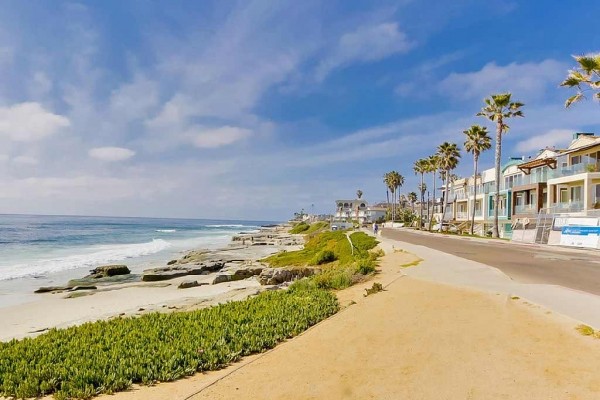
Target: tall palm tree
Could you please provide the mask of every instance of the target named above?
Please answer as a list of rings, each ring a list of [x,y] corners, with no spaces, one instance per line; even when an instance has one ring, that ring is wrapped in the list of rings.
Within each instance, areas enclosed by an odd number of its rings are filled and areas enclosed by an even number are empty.
[[[424,159],[420,159],[414,162],[413,170],[416,174],[420,174],[420,181],[419,190],[421,197],[420,216],[419,229],[422,229],[423,225],[423,210],[424,196],[426,188],[424,181],[424,175],[427,171],[427,161]]]
[[[396,216],[396,207],[398,196],[397,198],[399,188],[404,185],[404,178],[399,172],[395,171],[390,171],[391,179],[391,184],[390,188],[392,195],[392,221],[394,221]]]
[[[411,207],[414,214],[414,207],[415,203],[417,200],[417,194],[414,192],[410,192],[409,194],[408,192],[407,199],[408,201],[411,205]]]
[[[499,226],[498,213],[500,199],[499,195],[500,189],[500,179],[502,134],[508,132],[509,128],[505,121],[510,118],[517,117],[523,117],[524,115],[521,109],[525,104],[511,101],[511,93],[494,94],[484,100],[486,105],[475,115],[484,117],[496,123],[496,137],[495,160],[495,182],[496,190],[494,204],[494,221],[492,231],[492,237],[499,238]]]
[[[477,184],[478,162],[481,152],[491,149],[491,139],[488,135],[487,128],[477,125],[473,125],[462,133],[466,134],[466,139],[464,143],[465,150],[473,155],[474,165],[474,193],[471,219],[470,234],[474,235],[474,225],[476,208]]]
[[[427,159],[427,172],[432,173],[433,175],[433,205],[431,208],[431,212],[428,216],[429,220],[429,225],[428,230],[432,229],[433,216],[436,200],[435,202],[436,194],[435,196],[436,187],[436,183],[437,173],[440,168],[439,159],[438,154],[431,155]]]
[[[569,107],[574,103],[579,101],[585,97],[584,90],[598,91],[592,95],[598,100],[600,100],[600,53],[596,54],[590,54],[582,56],[573,56],[579,65],[576,69],[570,70],[566,79],[561,84],[561,86],[568,87],[577,87],[577,93],[566,100],[565,107]],[[589,86],[585,90],[582,85]]]
[[[390,172],[386,172],[383,177],[383,181],[386,186],[387,209],[388,211],[389,213],[390,211],[390,202],[389,195],[392,183],[391,180],[391,174]]]
[[[458,146],[453,143],[445,142],[438,146],[437,154],[440,168],[444,171],[445,179],[445,193],[444,200],[442,204],[442,218],[441,218],[439,231],[442,231],[448,196],[449,196],[450,181],[451,177],[450,171],[456,168],[461,157]]]
[[[358,189],[356,192],[357,198],[360,199],[361,199],[361,198],[363,194],[362,190]]]

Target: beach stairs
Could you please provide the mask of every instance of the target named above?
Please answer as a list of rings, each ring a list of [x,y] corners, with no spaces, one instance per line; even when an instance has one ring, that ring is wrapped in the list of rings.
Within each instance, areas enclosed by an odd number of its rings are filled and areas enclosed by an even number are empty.
[[[457,227],[457,231],[462,234],[465,233],[470,233],[471,221],[453,221],[453,224]],[[484,231],[484,224],[481,222],[476,221],[474,225],[474,234],[483,236],[485,232]]]

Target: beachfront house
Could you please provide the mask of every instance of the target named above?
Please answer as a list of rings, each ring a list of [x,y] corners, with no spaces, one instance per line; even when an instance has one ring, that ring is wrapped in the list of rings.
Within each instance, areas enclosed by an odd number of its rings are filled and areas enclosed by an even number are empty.
[[[362,199],[357,199],[353,200],[335,200],[336,207],[334,215],[334,221],[343,221],[348,222],[357,221],[362,224],[366,222],[367,214],[368,202]]]
[[[600,138],[590,133],[576,133],[568,149],[555,156],[556,166],[547,182],[547,202],[552,213],[576,213],[600,208]]]

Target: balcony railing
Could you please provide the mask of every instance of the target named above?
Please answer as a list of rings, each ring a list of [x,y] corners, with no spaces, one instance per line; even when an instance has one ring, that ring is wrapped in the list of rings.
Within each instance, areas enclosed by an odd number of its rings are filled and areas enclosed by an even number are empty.
[[[597,162],[591,162],[589,163],[582,163],[560,168],[556,170],[552,171],[552,178],[556,178],[568,176],[589,172],[596,172],[600,171],[600,164]]]
[[[530,185],[529,184],[543,183],[547,182],[548,178],[548,174],[545,173],[540,175],[535,174],[527,175],[523,176],[523,177],[520,183],[512,186]]]
[[[463,212],[459,211],[456,215],[456,218],[462,220],[466,220],[468,218],[468,214],[467,212]]]
[[[498,213],[498,216],[501,217],[507,217],[508,214],[506,209],[500,209]],[[492,209],[490,209],[488,213],[489,218],[494,216],[494,210]]]
[[[553,203],[552,206],[553,212],[559,213],[576,212],[584,210],[584,206],[583,202],[579,201],[573,201],[571,202],[565,202]]]
[[[537,209],[537,205],[529,204],[525,205],[516,205],[515,208],[515,214],[536,214],[538,210]]]

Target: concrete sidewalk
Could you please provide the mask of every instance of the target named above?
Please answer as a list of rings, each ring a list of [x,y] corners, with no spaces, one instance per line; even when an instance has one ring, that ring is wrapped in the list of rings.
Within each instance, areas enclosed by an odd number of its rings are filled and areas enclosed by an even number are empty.
[[[406,269],[404,273],[409,276],[421,279],[453,285],[516,296],[572,319],[593,327],[600,330],[600,296],[555,285],[526,283],[518,283],[496,268],[426,247],[378,236],[382,248],[386,251],[401,249],[412,253],[423,259],[419,266]]]

